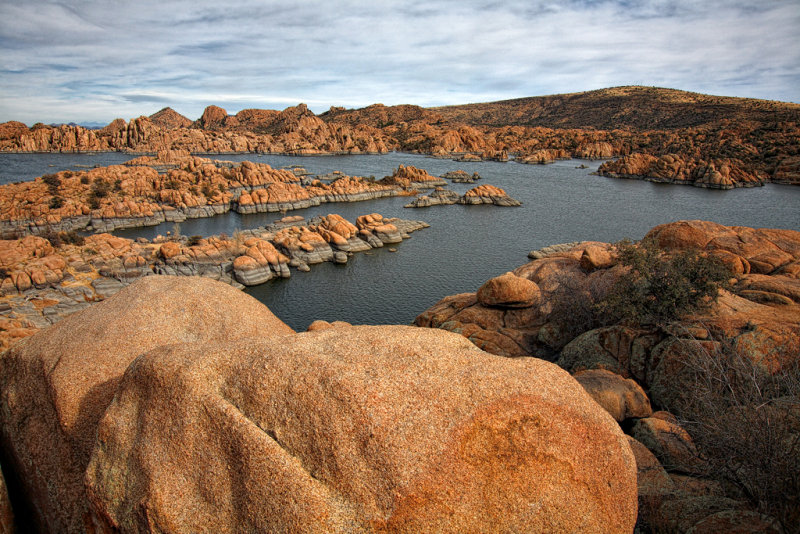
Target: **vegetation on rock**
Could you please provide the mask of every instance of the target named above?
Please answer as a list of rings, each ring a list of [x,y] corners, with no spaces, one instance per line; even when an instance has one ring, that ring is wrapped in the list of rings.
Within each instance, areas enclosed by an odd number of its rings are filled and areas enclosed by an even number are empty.
[[[722,261],[715,257],[691,249],[668,254],[657,247],[653,241],[645,240],[636,245],[625,241],[616,244],[620,264],[629,269],[621,275],[603,298],[596,304],[607,323],[627,322],[637,325],[656,325],[663,326],[691,314],[707,310],[718,297],[720,289],[728,287],[728,282],[733,274]]]
[[[774,351],[782,361],[770,363],[754,358],[752,347],[732,339],[723,339],[713,344],[685,343],[684,373],[690,374],[691,394],[679,397],[673,409],[680,417],[682,424],[691,435],[703,459],[696,468],[699,475],[726,482],[736,488],[761,512],[776,518],[787,533],[800,532],[800,358],[800,343],[797,337],[787,337]]]

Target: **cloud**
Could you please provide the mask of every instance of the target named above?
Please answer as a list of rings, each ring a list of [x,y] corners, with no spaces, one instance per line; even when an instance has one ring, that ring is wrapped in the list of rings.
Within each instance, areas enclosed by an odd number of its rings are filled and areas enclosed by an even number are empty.
[[[116,2],[89,0],[69,4],[39,0],[0,4],[0,120],[99,121],[149,114],[168,104],[193,119],[209,104],[221,105],[235,114],[237,105],[278,109],[304,101],[318,113],[332,104],[358,108],[372,103],[434,105],[486,101],[631,84],[658,85],[717,94],[800,101],[800,47],[795,46],[800,27],[800,7],[795,0],[752,2],[741,0],[548,0],[491,2],[398,0],[325,2],[313,0],[300,3],[245,1],[231,5],[203,0]]]

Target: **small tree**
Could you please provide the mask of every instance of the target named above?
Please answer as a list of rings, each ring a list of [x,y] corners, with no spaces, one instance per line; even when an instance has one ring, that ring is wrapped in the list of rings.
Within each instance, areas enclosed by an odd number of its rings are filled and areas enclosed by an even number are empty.
[[[669,254],[662,250],[652,241],[642,241],[638,245],[625,241],[616,244],[621,263],[629,268],[628,272],[620,276],[608,294],[599,304],[599,309],[612,322],[625,321],[637,324],[665,325],[687,315],[707,309],[718,297],[719,289],[726,287],[733,273],[718,258],[692,250],[682,251]]]

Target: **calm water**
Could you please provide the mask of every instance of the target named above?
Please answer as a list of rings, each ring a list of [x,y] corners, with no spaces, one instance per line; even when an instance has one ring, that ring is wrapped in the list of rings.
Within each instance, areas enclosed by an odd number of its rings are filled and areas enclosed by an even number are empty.
[[[464,163],[405,154],[377,156],[300,157],[247,155],[218,157],[238,161],[248,159],[278,167],[299,165],[316,174],[339,170],[351,175],[384,177],[400,164],[413,165],[438,176],[449,170],[477,171],[483,178],[480,182],[496,185],[524,203],[519,209],[488,206],[438,206],[420,209],[404,209],[407,197],[379,199],[371,202],[332,204],[291,212],[308,218],[320,214],[337,213],[352,221],[361,214],[378,212],[386,216],[425,220],[432,227],[413,233],[411,238],[396,246],[396,254],[384,249],[354,255],[346,265],[320,264],[307,273],[292,271],[292,278],[246,289],[292,327],[301,330],[316,319],[343,320],[358,324],[408,323],[422,311],[446,295],[476,290],[485,280],[526,263],[529,250],[556,243],[581,240],[615,241],[624,238],[639,239],[656,224],[685,219],[705,219],[723,224],[800,230],[800,187],[772,185],[759,188],[724,191],[591,176],[600,162],[564,161],[545,166],[490,162]],[[91,155],[0,155],[0,181],[14,181],[81,165],[118,163],[131,157],[119,154]],[[184,235],[206,235],[259,226],[279,218],[278,214],[237,215],[231,213],[212,219],[189,220],[179,226]],[[173,229],[172,223],[154,227],[115,232],[119,235],[152,237]],[[451,188],[461,193],[474,186],[467,184],[451,184]],[[583,162],[591,168],[576,169]],[[15,175],[8,179],[12,165]]]

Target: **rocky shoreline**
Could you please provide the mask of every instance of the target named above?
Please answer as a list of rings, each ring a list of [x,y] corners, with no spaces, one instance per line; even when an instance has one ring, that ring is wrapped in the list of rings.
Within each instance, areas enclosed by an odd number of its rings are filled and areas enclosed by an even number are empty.
[[[621,324],[576,331],[573,323],[583,306],[581,299],[622,272],[614,245],[586,242],[552,245],[530,253],[532,262],[488,281],[475,292],[449,296],[418,316],[412,327],[354,327],[345,323],[316,321],[305,335],[292,333],[264,308],[255,309],[234,293],[224,295],[205,278],[219,279],[231,285],[258,283],[320,261],[339,261],[353,253],[400,240],[425,223],[387,219],[372,213],[351,223],[335,215],[305,221],[289,216],[267,227],[228,237],[126,240],[105,234],[86,237],[85,244],[54,246],[37,235],[3,243],[0,260],[7,271],[0,301],[3,348],[12,348],[1,360],[5,391],[24,391],[41,379],[22,362],[53,354],[82,377],[86,340],[74,351],[63,336],[91,336],[134,351],[105,351],[121,359],[101,368],[114,372],[96,378],[116,385],[133,357],[146,349],[129,342],[128,326],[160,340],[181,336],[182,315],[167,311],[189,297],[199,332],[219,332],[220,340],[201,342],[211,356],[201,366],[213,366],[254,349],[240,349],[229,319],[257,321],[259,337],[279,332],[277,345],[317,366],[322,363],[306,351],[339,359],[354,350],[369,354],[365,381],[376,380],[375,355],[389,342],[391,359],[378,364],[394,369],[399,354],[420,344],[413,361],[444,349],[447,361],[456,361],[461,385],[466,367],[456,354],[471,346],[467,360],[480,367],[475,376],[482,384],[496,361],[536,362],[537,372],[525,375],[523,382],[559,384],[553,391],[569,391],[569,401],[557,396],[547,428],[554,432],[567,406],[582,406],[565,420],[591,418],[590,443],[568,441],[582,456],[596,454],[598,434],[615,443],[602,457],[622,464],[580,484],[614,481],[617,498],[629,499],[620,515],[604,516],[601,530],[609,530],[607,521],[622,521],[619,532],[643,529],[721,531],[746,523],[755,531],[778,532],[773,519],[754,507],[746,498],[701,470],[704,461],[673,402],[692,387],[681,369],[686,347],[718,348],[723,337],[748,348],[758,361],[787,362],[774,348],[800,342],[800,232],[723,226],[703,221],[683,221],[654,227],[647,236],[667,253],[695,248],[721,259],[734,273],[733,285],[706,314],[688,317],[667,327],[644,327]],[[74,491],[51,483],[51,495],[36,505],[37,511],[53,507],[61,512],[45,512],[36,520],[66,531],[88,512],[100,523],[113,516],[114,524],[132,520],[111,491],[111,484],[121,481],[134,492],[139,471],[128,471],[115,482],[109,479],[109,470],[123,469],[124,461],[109,449],[95,449],[90,464],[87,450],[94,449],[94,431],[81,435],[81,451],[65,449],[49,460],[27,447],[25,434],[10,434],[4,429],[3,444],[54,473],[49,477],[85,479],[92,499],[85,500],[81,482]],[[81,424],[94,428],[104,410],[130,410],[92,387],[95,377],[75,399],[96,405],[99,414]],[[119,386],[139,410],[172,397],[160,388],[141,406],[143,390],[130,390],[131,384]],[[2,417],[36,418],[53,410],[63,414],[64,407],[23,408]],[[143,452],[163,438],[158,433],[139,436],[124,446]],[[99,434],[115,440],[131,431],[100,422]],[[61,466],[76,453],[84,459],[76,475],[61,472]],[[433,379],[442,370],[412,370],[407,383],[417,388],[421,375]],[[187,477],[195,467],[179,454],[170,460]],[[16,462],[13,468],[30,488],[40,482]],[[183,492],[178,506],[196,506],[195,493]],[[493,472],[503,470],[493,452],[483,465]],[[491,432],[505,432],[506,416],[498,413]],[[66,347],[63,355],[39,348],[42,343]],[[501,400],[514,406],[515,415],[525,410],[517,397]],[[376,382],[382,395],[394,388],[383,378]],[[294,426],[277,430],[271,439],[282,440]],[[327,385],[316,395],[313,408],[330,393]],[[152,451],[154,462],[143,469],[156,469],[163,453]],[[564,288],[570,289],[569,312],[563,313]],[[168,404],[171,408],[152,414],[157,418],[184,406]],[[507,376],[495,390],[510,393]],[[158,373],[155,383],[170,384],[172,379]],[[257,484],[247,490],[270,498]],[[159,475],[162,484],[169,484],[173,473]],[[339,475],[325,477],[328,484],[339,484]],[[159,514],[173,514],[172,507],[157,508]],[[232,347],[207,350],[211,342]],[[260,384],[276,370],[254,378]],[[101,316],[103,335],[94,334]],[[293,362],[293,374],[306,367]],[[485,351],[498,359],[483,361]],[[16,419],[1,422],[19,428]],[[513,475],[499,478],[513,485]],[[436,391],[452,391],[441,383]],[[551,465],[536,473],[552,473]],[[252,518],[240,509],[238,517]],[[343,377],[340,369],[329,376]],[[18,342],[35,334],[29,343]]]
[[[445,331],[404,326],[356,326],[318,321],[307,332],[295,333],[255,299],[227,286],[199,277],[147,276],[108,299],[71,316],[8,351],[0,361],[0,435],[4,472],[13,475],[12,501],[31,513],[20,518],[42,531],[65,532],[153,531],[152,524],[171,532],[225,531],[246,532],[407,532],[578,531],[631,532],[636,520],[636,465],[626,438],[612,418],[566,373],[544,360],[511,361],[479,350],[463,337]]]
[[[47,126],[40,123],[30,127],[15,121],[0,124],[0,152],[92,152],[117,151],[140,154],[174,149],[196,154],[273,154],[306,155],[383,154],[394,150],[462,161],[509,161],[511,154],[517,163],[544,164],[570,158],[593,160],[615,159],[602,170],[610,176],[627,176],[718,188],[747,187],[764,183],[800,184],[800,161],[796,149],[800,135],[797,104],[730,99],[721,107],[706,107],[703,119],[685,109],[681,117],[674,115],[675,98],[703,107],[716,97],[632,87],[607,95],[626,111],[620,114],[599,104],[586,108],[571,99],[550,102],[546,115],[561,107],[566,116],[553,117],[538,125],[536,117],[545,111],[528,102],[518,101],[466,106],[461,112],[405,106],[375,105],[356,110],[334,108],[318,117],[303,104],[280,111],[248,109],[233,115],[216,106],[209,106],[195,122],[168,108],[145,118],[117,119],[98,131],[76,126]],[[640,121],[644,105],[657,121]],[[571,104],[577,104],[576,117],[569,118]]]
[[[704,161],[671,154],[656,157],[643,154],[633,154],[617,160],[603,163],[595,174],[608,177],[617,178],[639,179],[659,183],[682,184],[698,187],[724,190],[740,187],[751,187],[762,186],[770,181],[766,175],[745,173],[723,160]]]
[[[417,194],[421,190],[446,184],[422,170],[402,165],[390,176],[377,180],[340,174],[329,180],[323,180],[249,161],[236,164],[191,156],[184,152],[162,151],[157,158],[144,157],[137,163],[97,168],[86,171],[63,171],[38,178],[33,181],[0,186],[0,236],[14,238],[30,234],[67,231],[109,232],[116,229],[152,226],[167,222],[181,222],[187,219],[211,217],[231,211],[243,214],[262,213],[279,213],[337,202],[359,202],[390,196]]]
[[[697,422],[681,411],[688,395],[702,395],[695,373],[699,369],[692,359],[704,354],[709,367],[728,365],[722,354],[737,354],[752,375],[765,372],[775,380],[797,369],[800,344],[800,232],[725,226],[703,221],[682,221],[654,227],[646,236],[665,255],[695,249],[724,261],[733,274],[731,290],[723,292],[712,309],[663,326],[643,326],[623,322],[597,328],[588,318],[593,300],[625,272],[613,244],[589,242],[556,245],[529,253],[533,261],[488,281],[475,292],[448,296],[418,316],[413,324],[458,333],[486,352],[514,358],[531,356],[554,362],[566,370],[612,415],[626,432],[638,466],[639,526],[642,531],[721,532],[747,525],[748,532],[782,532],[775,517],[764,516],[764,508],[743,493],[742,484],[752,483],[753,478],[736,485],[721,471],[709,468],[697,431]],[[729,417],[732,410],[744,418],[722,440],[748,440],[748,447],[760,442],[766,449],[748,449],[753,456],[796,446],[800,419],[800,401],[795,394],[779,398],[781,409],[772,408],[774,400],[722,409],[716,417]],[[786,445],[762,443],[753,433],[775,432],[775,425],[787,424]],[[781,518],[785,526],[794,521],[792,514]],[[728,422],[712,420],[722,428]]]
[[[503,189],[488,184],[484,184],[468,190],[464,195],[459,195],[453,191],[441,188],[436,188],[431,194],[418,196],[415,200],[405,205],[404,208],[415,208],[428,207],[438,205],[451,205],[455,204],[470,205],[478,205],[485,204],[498,206],[511,207],[521,206],[521,202],[510,197]]]
[[[388,218],[375,214],[361,216],[353,223],[333,214],[306,221],[300,216],[287,217],[269,226],[240,231],[234,236],[187,237],[183,236],[160,237],[151,241],[143,238],[133,240],[102,234],[87,236],[80,244],[63,242],[55,245],[39,236],[0,241],[0,273],[3,277],[0,287],[0,349],[75,312],[112,295],[138,278],[155,274],[207,277],[239,288],[262,284],[272,279],[290,277],[292,269],[308,271],[311,265],[324,262],[345,263],[352,254],[399,243],[410,237],[410,233],[428,227],[425,222]]]

